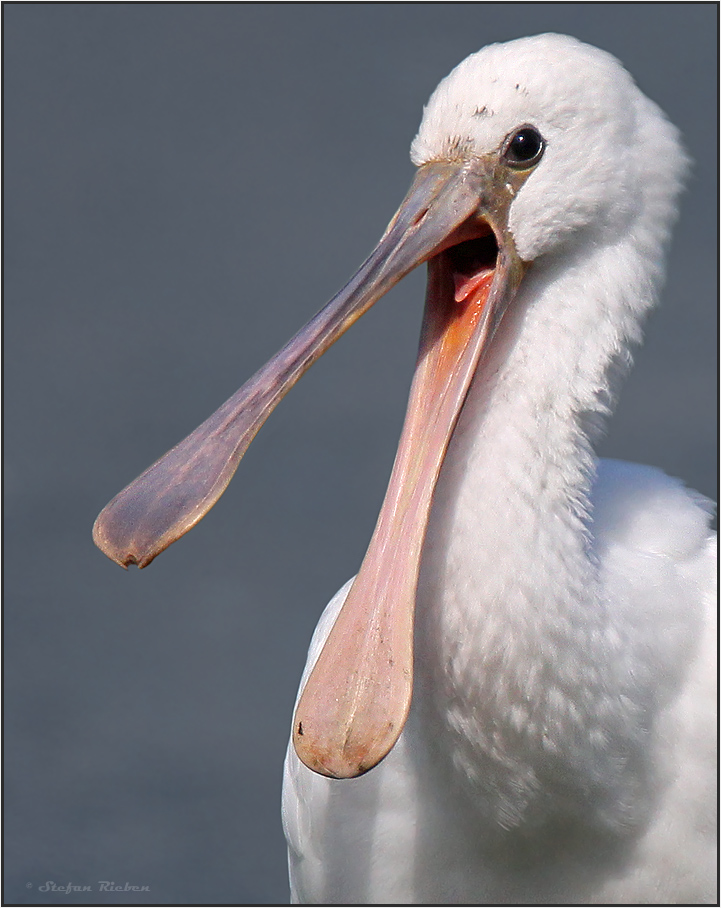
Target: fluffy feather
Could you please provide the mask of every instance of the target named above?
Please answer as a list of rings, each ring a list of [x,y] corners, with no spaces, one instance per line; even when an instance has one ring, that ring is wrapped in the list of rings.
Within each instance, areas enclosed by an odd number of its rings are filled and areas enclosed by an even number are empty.
[[[629,346],[639,339],[643,315],[656,299],[666,243],[686,162],[675,130],[610,55],[560,35],[545,35],[486,48],[460,64],[431,97],[411,152],[415,164],[495,150],[514,127],[533,122],[548,141],[543,160],[516,195],[509,220],[520,256],[535,263],[474,379],[440,474],[426,538],[417,596],[415,689],[410,719],[396,747],[376,769],[354,781],[331,781],[306,770],[289,747],[285,773],[284,814],[294,900],[303,902],[678,903],[715,902],[715,756],[714,557],[706,503],[655,469],[593,459],[589,439],[610,409],[615,374],[629,362]],[[304,683],[350,586],[346,585],[325,610],[311,645]]]

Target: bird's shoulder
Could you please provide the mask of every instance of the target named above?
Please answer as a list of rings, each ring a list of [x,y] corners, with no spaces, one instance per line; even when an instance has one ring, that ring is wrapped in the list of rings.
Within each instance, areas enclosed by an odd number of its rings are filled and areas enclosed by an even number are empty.
[[[608,883],[599,895],[601,903],[645,901],[647,892],[658,892],[662,903],[705,902],[715,889],[713,869],[715,862],[717,632],[716,627],[716,540],[708,525],[713,509],[710,501],[657,469],[618,461],[601,461],[591,497],[593,542],[609,604],[633,646],[629,661],[634,679],[648,694],[649,719],[653,728],[653,741],[647,745],[654,756],[657,800],[644,835],[639,839],[633,873]]]
[[[634,677],[642,687],[646,685],[657,710],[671,709],[693,688],[697,702],[715,700],[716,604],[717,570],[716,535],[708,528],[713,509],[712,502],[655,468],[611,460],[601,460],[592,492],[592,543],[608,605],[617,627],[627,640]]]
[[[676,631],[678,645],[686,638],[698,638],[715,612],[716,586],[716,534],[708,527],[714,510],[711,501],[655,468],[614,460],[600,460],[591,493],[591,545],[600,570],[603,587],[619,612],[626,612],[627,619],[634,627],[634,636],[651,646],[654,637],[670,639]]]
[[[713,502],[687,487],[679,480],[669,476],[659,469],[618,460],[599,459],[591,494],[592,528],[595,548],[598,553],[605,554],[610,550],[622,548],[639,555],[664,557],[679,563],[701,557],[714,548],[708,544],[715,538],[708,526],[714,510]]]

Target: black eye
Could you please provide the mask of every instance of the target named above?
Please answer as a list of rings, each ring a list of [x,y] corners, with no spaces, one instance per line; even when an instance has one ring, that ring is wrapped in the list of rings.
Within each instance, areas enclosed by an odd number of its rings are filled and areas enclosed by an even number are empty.
[[[524,169],[534,165],[541,159],[544,149],[544,140],[538,131],[533,126],[522,126],[508,137],[504,148],[503,156],[507,164],[516,169]]]

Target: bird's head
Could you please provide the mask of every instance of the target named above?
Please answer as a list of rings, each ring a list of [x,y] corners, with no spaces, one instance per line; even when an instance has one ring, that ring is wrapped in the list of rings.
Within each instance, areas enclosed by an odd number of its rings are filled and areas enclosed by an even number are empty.
[[[252,379],[198,429],[117,496],[99,516],[94,533],[97,544],[118,563],[144,565],[197,522],[222,494],[248,444],[281,397],[334,340],[404,275],[421,263],[429,263],[429,281],[421,346],[406,419],[389,489],[368,553],[299,701],[294,726],[295,747],[307,766],[330,776],[347,777],[367,771],[388,753],[403,728],[411,698],[413,613],[421,551],[436,479],[475,370],[534,260],[554,255],[583,237],[598,245],[634,232],[653,254],[667,233],[684,163],[675,131],[612,56],[567,37],[546,35],[488,47],[465,60],[435,89],[411,151],[418,172],[407,196],[374,251],[342,291]]]
[[[411,149],[412,161],[420,167],[433,161],[472,160],[499,167],[496,180],[512,183],[519,173],[526,175],[509,208],[507,226],[520,257],[528,262],[590,233],[600,241],[626,233],[643,216],[665,236],[687,163],[675,129],[655,104],[645,97],[619,62],[608,53],[563,35],[547,34],[487,47],[465,59],[439,84],[430,99]]]

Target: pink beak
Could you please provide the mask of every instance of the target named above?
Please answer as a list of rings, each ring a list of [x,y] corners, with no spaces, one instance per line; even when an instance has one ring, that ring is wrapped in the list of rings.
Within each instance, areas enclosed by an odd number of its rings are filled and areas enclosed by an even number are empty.
[[[402,730],[411,704],[415,594],[425,532],[438,473],[475,369],[525,271],[505,227],[512,193],[484,159],[469,161],[431,163],[420,168],[409,192],[379,244],[349,283],[270,361],[203,424],[120,493],[101,511],[94,528],[95,543],[122,567],[134,563],[143,567],[199,521],[222,494],[253,437],[280,399],[319,356],[381,296],[415,266],[429,260],[429,280],[420,349],[403,431],[386,497],[365,559],[299,700],[292,730],[296,751],[308,768],[335,778],[355,777],[371,769],[390,751]]]

